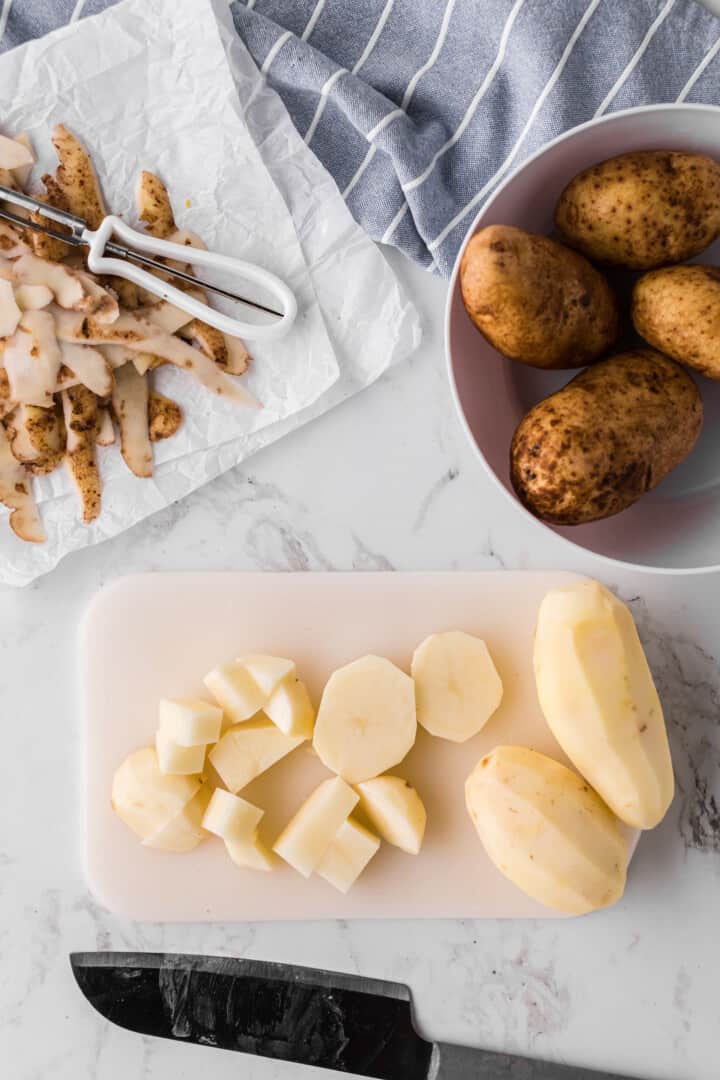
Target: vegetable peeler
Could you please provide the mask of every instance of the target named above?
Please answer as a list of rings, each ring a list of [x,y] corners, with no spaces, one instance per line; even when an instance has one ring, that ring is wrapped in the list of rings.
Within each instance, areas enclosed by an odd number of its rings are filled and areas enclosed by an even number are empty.
[[[19,216],[0,204],[0,218],[23,228],[29,228],[60,240],[72,246],[88,247],[87,264],[92,273],[124,278],[227,334],[246,339],[272,341],[283,337],[290,329],[297,315],[297,304],[294,294],[282,280],[268,270],[236,258],[160,239],[135,230],[115,215],[106,216],[97,230],[91,230],[82,218],[51,206],[23,193],[0,185],[0,199],[63,225],[69,229],[68,234]],[[242,297],[178,269],[169,267],[151,256],[174,259],[197,266],[213,268],[261,285],[279,301],[281,311]],[[279,317],[271,324],[248,323],[220,312],[171,284],[134,264],[144,266]]]

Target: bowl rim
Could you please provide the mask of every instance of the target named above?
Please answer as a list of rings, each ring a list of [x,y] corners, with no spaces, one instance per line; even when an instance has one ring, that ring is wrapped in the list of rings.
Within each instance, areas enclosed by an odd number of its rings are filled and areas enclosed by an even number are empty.
[[[460,264],[467,244],[476,231],[481,220],[502,192],[524,171],[549,150],[589,128],[611,123],[622,117],[665,111],[678,111],[690,114],[700,112],[720,114],[720,105],[686,102],[667,102],[632,107],[593,118],[569,129],[543,145],[521,163],[502,181],[476,214],[466,232],[454,262],[445,303],[444,328],[444,344],[446,365],[453,402],[463,430],[471,446],[494,485],[525,519],[531,525],[554,537],[558,542],[574,552],[590,556],[613,568],[672,576],[690,576],[720,572],[720,563],[688,567],[675,567],[628,561],[598,552],[557,532],[549,525],[530,513],[500,479],[476,441],[465,414],[456,382],[450,339],[453,301],[458,284]]]

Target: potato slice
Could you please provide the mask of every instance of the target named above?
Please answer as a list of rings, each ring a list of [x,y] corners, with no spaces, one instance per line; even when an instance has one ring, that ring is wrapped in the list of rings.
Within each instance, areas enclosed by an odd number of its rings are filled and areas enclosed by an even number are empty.
[[[230,728],[210,751],[209,760],[227,788],[234,793],[243,789],[253,780],[294,750],[305,740],[299,736],[286,736],[270,721],[262,717],[258,719],[248,720]]]
[[[256,835],[258,826],[265,812],[251,803],[218,787],[213,793],[202,822],[204,829],[228,842],[243,843],[251,843]]]
[[[10,337],[15,331],[20,321],[22,313],[18,305],[11,282],[0,278],[0,338]]]
[[[488,856],[499,870],[530,897],[547,906],[571,914],[583,914],[615,903],[624,893],[628,855],[627,844],[616,818],[588,784],[564,765],[524,747],[500,746],[481,759],[466,782],[466,805]]]
[[[500,705],[503,693],[503,685],[484,640],[460,631],[449,631],[429,636],[417,648],[413,656],[411,670],[415,685],[418,723],[432,735],[456,742],[464,742],[480,731]]]
[[[325,686],[316,721],[313,744],[323,764],[350,783],[357,783],[374,777],[400,763],[413,746],[416,736],[415,694],[413,680],[388,660],[377,656],[365,656],[335,671]]]
[[[161,729],[156,732],[155,745],[160,769],[164,774],[179,775],[192,775],[201,773],[204,767],[206,748],[205,744],[188,747],[178,745],[170,735],[165,730]]]
[[[342,893],[346,894],[380,848],[380,839],[353,818],[349,817],[341,826],[336,836],[317,865],[316,873]]]
[[[38,508],[31,490],[30,476],[25,468],[14,456],[4,427],[0,424],[0,501],[12,511],[9,520],[10,526],[19,538],[31,542],[40,543],[47,539],[40,517]]]
[[[56,126],[52,137],[52,141],[60,161],[56,174],[56,179],[66,198],[71,213],[83,218],[91,229],[98,229],[107,212],[97,176],[90,156],[86,148],[63,124]]]
[[[155,748],[147,747],[131,753],[118,768],[113,777],[111,801],[115,812],[142,840],[150,836],[180,814],[202,787],[197,777],[164,775],[160,770]]]
[[[95,453],[98,419],[98,398],[82,384],[60,392],[67,435],[66,460],[82,501],[83,521],[87,524],[98,518],[101,508],[101,486]]]
[[[182,424],[183,415],[181,407],[169,398],[155,390],[150,390],[149,395],[148,408],[149,434],[151,442],[157,442],[173,436],[178,431]]]
[[[179,745],[186,747],[202,746],[217,742],[220,737],[223,719],[222,709],[208,702],[194,698],[161,699],[159,706],[159,729],[163,731]]]
[[[138,477],[146,478],[153,475],[153,459],[148,426],[148,403],[149,393],[146,378],[139,375],[132,364],[127,364],[115,371],[112,393],[112,409],[120,429],[121,448],[122,456],[131,472]]]
[[[143,839],[142,843],[145,847],[177,853],[184,853],[195,849],[207,835],[202,828],[202,819],[211,795],[210,788],[205,784],[190,800],[185,807],[157,829]]]
[[[144,170],[140,175],[136,192],[136,199],[139,218],[146,224],[148,232],[157,237],[164,239],[169,237],[176,229],[172,208],[167,190],[163,182],[156,175],[151,172]]]
[[[360,797],[360,807],[376,830],[385,841],[409,854],[417,855],[422,847],[427,818],[426,810],[416,790],[405,779],[395,776],[385,775],[357,784],[356,789]]]
[[[304,877],[309,877],[318,866],[337,834],[342,825],[352,812],[358,801],[358,795],[339,776],[322,782],[291,819],[273,845],[273,850]]]
[[[662,820],[674,796],[674,776],[662,708],[630,610],[598,582],[583,581],[550,591],[541,603],[535,640],[534,660],[539,703],[551,730],[572,762],[621,820],[636,828],[651,829]]]
[[[113,423],[109,408],[105,407],[100,407],[98,415],[98,427],[96,439],[97,445],[104,446],[109,446],[114,444],[116,440]]]
[[[16,140],[0,134],[0,168],[11,170],[18,169],[28,165],[32,167],[34,160],[33,155],[26,145]]]
[[[233,724],[240,723],[249,719],[259,712],[266,700],[264,693],[246,669],[242,661],[237,660],[228,664],[218,666],[208,673],[203,680],[205,685]]]
[[[226,852],[237,867],[265,871],[271,871],[276,867],[272,854],[256,834],[251,842],[225,841]]]
[[[36,310],[23,313],[15,333],[6,341],[3,355],[4,365],[9,378],[11,399],[18,403],[51,407],[62,360],[61,351],[56,337],[53,316],[46,310]]]
[[[248,654],[239,658],[238,663],[242,665],[264,695],[266,699],[270,697],[282,681],[290,675],[294,676],[296,668],[294,661],[289,659],[265,654]]]
[[[286,735],[297,736],[308,739],[312,738],[315,720],[315,712],[305,685],[292,674],[282,680],[270,696],[264,707],[264,711],[271,721]]]
[[[112,369],[103,354],[92,347],[63,342],[60,344],[63,366],[60,371],[57,384],[57,389],[66,389],[81,384],[85,386],[99,397],[106,398],[112,393],[114,383]]]
[[[15,299],[21,310],[38,310],[47,307],[54,299],[53,294],[47,286],[41,285],[17,285],[14,290]]]
[[[229,357],[225,336],[221,331],[198,319],[194,319],[181,325],[178,330],[181,337],[203,352],[215,362],[220,368],[227,369]]]

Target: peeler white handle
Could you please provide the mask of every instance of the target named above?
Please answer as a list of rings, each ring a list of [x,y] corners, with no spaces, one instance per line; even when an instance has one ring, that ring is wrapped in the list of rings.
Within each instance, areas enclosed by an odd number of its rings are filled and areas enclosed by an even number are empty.
[[[271,341],[283,337],[289,330],[297,316],[297,304],[294,294],[282,280],[272,273],[256,265],[228,256],[175,243],[138,232],[115,216],[107,216],[96,231],[85,230],[83,238],[89,247],[88,266],[93,273],[116,276],[127,279],[227,334],[245,339]],[[269,291],[279,301],[283,313],[281,319],[270,324],[248,323],[234,318],[212,308],[158,277],[122,259],[104,255],[106,244],[115,236],[129,247],[145,254],[170,258],[197,266],[213,268],[259,284]]]

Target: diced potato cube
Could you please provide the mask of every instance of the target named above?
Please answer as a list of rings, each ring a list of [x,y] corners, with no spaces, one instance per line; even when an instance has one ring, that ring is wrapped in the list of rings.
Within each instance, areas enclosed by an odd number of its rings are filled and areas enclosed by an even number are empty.
[[[217,742],[220,737],[223,718],[222,708],[199,699],[161,699],[159,707],[159,728],[179,746],[188,747],[200,746]]]
[[[310,796],[286,826],[274,844],[273,850],[302,875],[307,878],[316,868],[344,822],[348,818],[358,801],[358,795],[340,777],[325,780]]]
[[[295,674],[295,662],[285,658],[267,655],[252,655],[242,656],[238,662],[242,664],[248,673],[263,693],[267,699],[272,695],[278,685],[287,677]]]
[[[308,692],[304,684],[292,676],[281,682],[271,695],[264,708],[265,713],[276,726],[287,735],[311,738],[313,734],[315,714]]]
[[[228,730],[210,752],[209,760],[228,789],[234,793],[240,791],[254,779],[296,748],[304,739],[298,736],[287,736],[264,716],[240,724]]]
[[[198,774],[202,771],[205,759],[206,746],[202,745],[189,747],[180,746],[161,729],[156,733],[156,749],[160,771],[165,774],[176,775],[193,775]]]
[[[202,819],[211,795],[209,787],[205,784],[180,812],[166,822],[143,840],[143,846],[178,853],[186,852],[194,849],[206,836],[202,826]]]
[[[224,840],[245,843],[252,841],[264,811],[245,800],[218,787],[213,793],[202,821],[203,828]]]
[[[114,811],[142,840],[160,829],[183,810],[200,789],[200,780],[195,776],[168,776],[160,771],[156,750],[151,746],[132,752],[116,770],[113,779],[111,800]]]
[[[256,835],[251,842],[225,841],[225,847],[230,858],[238,867],[266,871],[274,870],[275,862],[271,852]]]
[[[380,847],[380,839],[351,817],[343,823],[334,839],[320,861],[316,869],[318,875],[343,893],[347,893]]]
[[[235,662],[217,667],[208,673],[203,681],[232,723],[239,723],[251,718],[261,709],[265,702],[265,695],[240,661]]]

